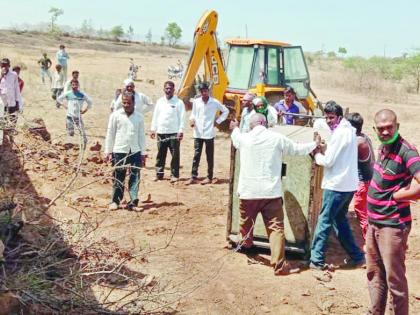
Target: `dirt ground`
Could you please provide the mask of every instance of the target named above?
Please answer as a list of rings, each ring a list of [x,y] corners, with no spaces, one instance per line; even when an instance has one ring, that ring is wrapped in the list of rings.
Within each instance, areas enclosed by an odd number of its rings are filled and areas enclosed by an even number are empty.
[[[226,213],[228,206],[228,184],[230,141],[227,134],[217,133],[216,140],[215,176],[220,180],[216,184],[187,186],[185,181],[189,178],[193,151],[193,142],[191,129],[187,127],[181,146],[181,181],[173,186],[168,180],[153,182],[156,150],[156,143],[148,137],[148,158],[146,168],[141,171],[142,180],[140,188],[141,200],[145,201],[150,193],[151,202],[142,204],[143,212],[131,212],[123,210],[108,213],[107,206],[110,200],[111,184],[98,181],[78,190],[72,190],[50,210],[51,215],[71,219],[80,215],[69,207],[69,200],[90,196],[92,200],[82,205],[90,220],[102,222],[94,237],[107,237],[123,247],[144,247],[157,248],[164,246],[176,226],[171,243],[166,249],[150,254],[146,263],[131,266],[154,275],[169,288],[168,299],[174,301],[173,308],[181,314],[365,314],[369,302],[365,270],[336,270],[330,279],[321,279],[320,274],[305,270],[298,274],[285,277],[275,277],[271,268],[264,264],[256,257],[250,257],[226,249]],[[130,47],[108,43],[97,44],[86,40],[78,42],[73,39],[64,42],[70,55],[69,70],[79,69],[82,89],[93,98],[94,107],[84,118],[91,146],[96,140],[103,144],[109,113],[109,106],[115,89],[122,86],[122,81],[126,78],[130,56],[141,66],[135,89],[149,95],[155,102],[162,94],[163,81],[167,80],[166,69],[180,59],[186,62],[189,54],[184,51],[149,49],[143,46]],[[2,46],[0,55],[9,57],[13,63],[22,62],[29,68],[20,75],[25,80],[24,97],[26,102],[24,116],[21,121],[39,117],[43,118],[54,142],[65,141],[65,112],[55,108],[50,96],[49,86],[41,83],[36,63],[45,49],[52,59],[60,41],[32,38],[9,34],[8,44]],[[323,102],[332,99],[345,106],[364,115],[367,133],[371,135],[372,117],[377,110],[384,107],[392,108],[398,113],[401,133],[408,141],[420,147],[418,126],[420,97],[410,95],[404,103],[385,103],[378,99],[369,98],[355,92],[330,88],[325,78],[341,74],[311,69],[312,87]],[[406,263],[410,292],[411,314],[420,314],[420,241],[418,213],[420,207],[417,203],[412,208],[414,223],[410,237]],[[68,182],[69,177],[56,175],[52,172],[39,172],[27,165],[27,172],[39,195],[52,200]],[[345,257],[343,250],[334,241],[329,249],[327,261],[337,263]],[[86,173],[78,179],[75,186],[79,187],[103,175],[93,172],[86,166]],[[360,242],[360,233],[352,210],[350,215],[356,237]],[[202,160],[199,176],[205,176],[206,163]],[[146,130],[150,128],[151,112],[146,117]],[[261,256],[267,257],[267,252],[261,252]],[[18,136],[16,141],[26,141]],[[296,263],[296,257],[290,257]]]

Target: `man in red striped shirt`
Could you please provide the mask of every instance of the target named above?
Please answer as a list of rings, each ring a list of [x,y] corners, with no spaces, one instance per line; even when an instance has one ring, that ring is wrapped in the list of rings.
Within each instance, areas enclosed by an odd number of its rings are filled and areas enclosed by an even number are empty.
[[[366,252],[368,285],[371,301],[370,314],[385,314],[388,289],[391,296],[391,305],[394,314],[408,315],[409,301],[407,280],[405,274],[405,255],[407,247],[407,241],[411,226],[410,201],[420,199],[420,158],[417,150],[399,135],[396,115],[392,110],[384,109],[376,113],[374,120],[375,124],[374,128],[381,143],[377,160],[374,166],[374,171],[368,192],[368,214],[369,224],[366,239]]]

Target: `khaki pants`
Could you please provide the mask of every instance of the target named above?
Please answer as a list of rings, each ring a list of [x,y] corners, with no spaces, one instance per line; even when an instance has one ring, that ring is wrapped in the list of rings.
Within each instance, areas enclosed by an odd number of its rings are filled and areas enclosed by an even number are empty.
[[[271,264],[276,268],[281,267],[285,259],[285,246],[284,227],[282,203],[282,198],[276,198],[274,199],[254,199],[252,200],[240,199],[240,231],[243,241],[243,246],[247,248],[251,247],[253,244],[253,230],[258,212],[261,212],[266,229],[269,240],[271,255]]]
[[[368,314],[382,315],[385,313],[388,291],[390,292],[390,305],[392,309],[391,314],[408,315],[409,305],[408,285],[405,273],[405,255],[407,247],[407,241],[410,230],[410,226],[394,227],[380,227],[369,223],[366,238],[366,248],[367,270],[368,286],[371,302],[371,307]]]

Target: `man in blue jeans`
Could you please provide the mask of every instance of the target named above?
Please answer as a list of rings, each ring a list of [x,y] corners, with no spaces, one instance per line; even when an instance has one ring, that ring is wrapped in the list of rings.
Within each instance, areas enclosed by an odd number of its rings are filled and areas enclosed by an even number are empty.
[[[315,231],[311,249],[310,268],[322,270],[329,269],[329,267],[325,262],[325,255],[327,247],[328,238],[332,227],[341,245],[351,258],[345,261],[343,267],[359,267],[365,265],[365,259],[364,254],[355,243],[347,217],[348,208],[358,184],[357,159],[357,142],[356,131],[344,117],[342,107],[333,101],[328,101],[325,107],[325,117],[328,125],[332,132],[331,138],[328,144],[328,148],[321,147],[315,155],[315,160],[317,164],[324,167],[324,174],[322,182],[323,196],[322,206]]]
[[[105,144],[105,160],[108,161],[112,160],[112,164],[114,168],[114,179],[112,197],[112,202],[109,206],[109,210],[117,210],[124,195],[124,182],[127,170],[129,170],[129,190],[130,200],[127,205],[127,210],[133,210],[138,204],[138,191],[140,180],[140,166],[144,165],[145,155],[144,157],[145,147],[145,134],[143,116],[138,112],[134,110],[134,93],[124,92],[122,98],[123,108],[117,110],[112,113],[109,120],[107,134]]]

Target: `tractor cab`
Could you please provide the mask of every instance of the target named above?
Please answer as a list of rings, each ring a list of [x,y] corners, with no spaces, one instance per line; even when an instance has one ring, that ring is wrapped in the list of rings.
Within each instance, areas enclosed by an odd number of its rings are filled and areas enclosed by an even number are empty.
[[[258,94],[264,94],[271,103],[276,102],[283,97],[283,91],[286,86],[292,86],[296,92],[297,97],[304,105],[308,111],[313,110],[316,106],[310,96],[310,81],[309,74],[301,46],[292,46],[283,42],[245,39],[233,39],[225,41],[228,45],[228,54],[227,58],[226,71],[229,82],[226,93],[229,94],[242,94],[249,90],[254,91]],[[258,86],[262,84],[264,87],[264,92],[258,91]]]

